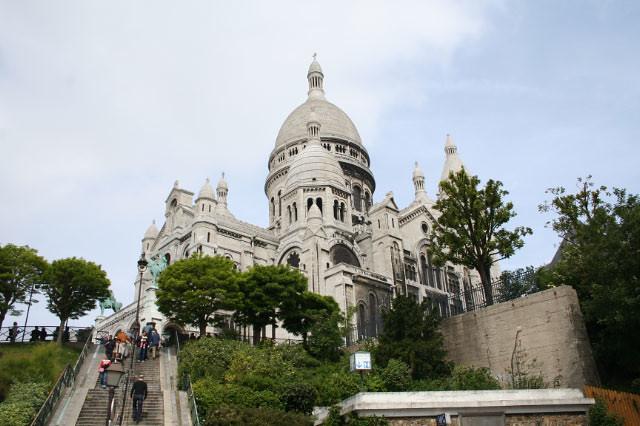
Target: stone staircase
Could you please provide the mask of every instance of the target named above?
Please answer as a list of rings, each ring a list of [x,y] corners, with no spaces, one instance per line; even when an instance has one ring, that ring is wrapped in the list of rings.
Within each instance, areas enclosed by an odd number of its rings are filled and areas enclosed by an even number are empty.
[[[135,424],[132,418],[132,400],[130,396],[131,385],[137,376],[143,375],[148,388],[148,395],[143,404],[142,420],[137,424],[158,426],[164,424],[164,408],[160,377],[160,362],[158,357],[156,360],[149,360],[140,363],[135,360],[129,379],[130,380],[125,401],[123,425],[131,425]],[[108,389],[102,389],[98,379],[94,388],[89,390],[76,423],[77,426],[96,426],[105,424],[108,400]],[[114,393],[117,400],[118,416],[122,408],[123,394],[125,386],[124,380]],[[124,365],[126,373],[130,371],[130,360],[126,359]]]

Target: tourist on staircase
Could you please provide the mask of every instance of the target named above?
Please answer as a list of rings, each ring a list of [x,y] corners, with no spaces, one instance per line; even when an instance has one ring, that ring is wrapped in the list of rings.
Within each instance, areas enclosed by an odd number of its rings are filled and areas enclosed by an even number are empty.
[[[149,343],[151,351],[151,356],[153,360],[155,360],[158,353],[159,346],[160,342],[160,336],[158,332],[153,328],[149,337]]]
[[[112,336],[113,335],[109,335],[107,340],[104,345],[105,349],[106,356],[113,362],[114,360],[114,356],[115,342]]]
[[[133,419],[137,424],[142,418],[142,408],[144,399],[146,399],[147,395],[147,385],[144,380],[144,375],[139,375],[137,379],[132,386],[130,394],[133,399]]]
[[[104,389],[106,388],[106,371],[111,365],[111,360],[107,358],[103,359],[105,360],[100,361],[99,368],[99,379],[101,387]]]
[[[139,345],[138,343],[139,351],[139,357],[138,362],[144,362],[147,358],[147,351],[149,343],[147,333],[143,331],[142,336],[139,337]]]

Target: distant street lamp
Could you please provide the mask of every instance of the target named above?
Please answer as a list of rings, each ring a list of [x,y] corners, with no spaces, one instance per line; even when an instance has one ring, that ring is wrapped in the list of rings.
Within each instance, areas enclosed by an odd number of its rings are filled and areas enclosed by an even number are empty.
[[[148,262],[145,257],[145,253],[143,251],[140,258],[137,263],[138,270],[140,274],[139,279],[138,294],[136,310],[136,314],[134,328],[134,335],[133,348],[131,362],[131,368],[133,368],[133,360],[135,356],[135,346],[140,330],[139,310],[140,306],[141,292],[143,284],[143,275],[147,268]]]
[[[109,394],[107,412],[106,426],[111,425],[112,405],[114,398],[115,390],[119,385],[121,378],[124,374],[123,368],[121,364],[114,364],[105,370],[105,376],[106,385],[109,389]]]

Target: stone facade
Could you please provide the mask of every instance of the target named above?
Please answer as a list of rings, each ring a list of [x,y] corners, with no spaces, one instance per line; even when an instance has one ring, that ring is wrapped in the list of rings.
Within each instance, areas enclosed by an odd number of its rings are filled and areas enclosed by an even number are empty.
[[[506,384],[510,382],[509,370],[516,370],[533,375],[541,375],[549,386],[582,388],[586,384],[598,384],[598,378],[576,293],[571,287],[562,286],[503,303],[445,319],[441,326],[449,359],[457,364],[487,367]]]
[[[136,299],[140,285],[142,311],[141,323],[154,321],[161,330],[169,325],[155,307],[154,275],[166,265],[196,253],[225,256],[234,261],[241,271],[256,265],[288,264],[299,269],[308,278],[309,290],[334,297],[343,310],[356,305],[356,339],[377,336],[381,326],[381,311],[390,306],[391,299],[397,294],[408,294],[419,300],[431,297],[443,312],[464,303],[459,296],[461,291],[479,285],[479,276],[474,272],[453,264],[440,268],[432,266],[426,237],[438,212],[433,208],[434,200],[425,192],[425,177],[417,162],[412,177],[416,198],[407,206],[399,208],[391,191],[374,203],[376,184],[369,155],[353,122],[341,109],[326,100],[324,92],[324,75],[318,62],[314,60],[307,74],[309,85],[308,98],[287,117],[278,134],[275,146],[268,159],[268,173],[264,185],[269,211],[269,226],[264,228],[238,220],[228,207],[229,186],[223,175],[214,190],[208,179],[197,194],[181,187],[177,181],[165,200],[164,223],[159,230],[153,223],[142,238],[142,252],[156,265],[135,281]],[[110,333],[131,327],[134,304],[107,318],[99,318],[96,325],[99,332]],[[442,177],[461,169],[462,164],[452,139],[447,136]],[[288,337],[279,328],[277,337]]]

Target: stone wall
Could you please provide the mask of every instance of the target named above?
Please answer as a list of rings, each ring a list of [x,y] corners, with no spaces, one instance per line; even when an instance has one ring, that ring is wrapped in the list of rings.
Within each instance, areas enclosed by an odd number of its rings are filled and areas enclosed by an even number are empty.
[[[446,319],[442,324],[442,331],[449,359],[458,364],[489,368],[507,387],[511,380],[510,369],[534,375],[541,375],[549,387],[568,387],[581,389],[586,384],[595,384],[599,382],[576,293],[571,287],[563,286]]]

